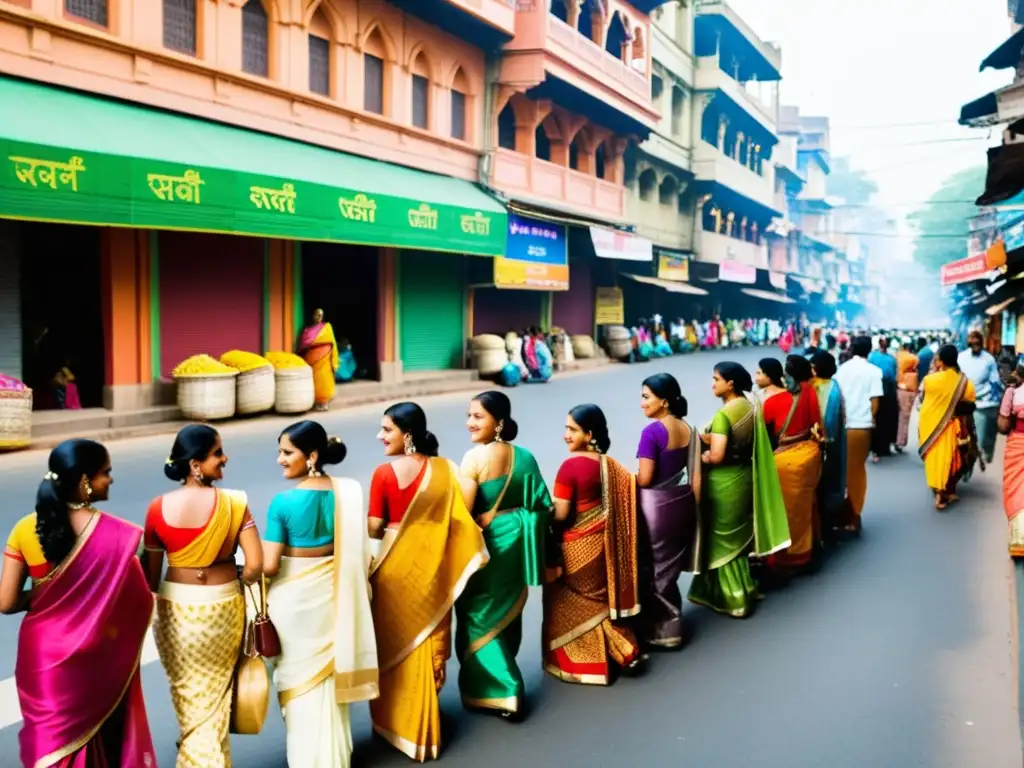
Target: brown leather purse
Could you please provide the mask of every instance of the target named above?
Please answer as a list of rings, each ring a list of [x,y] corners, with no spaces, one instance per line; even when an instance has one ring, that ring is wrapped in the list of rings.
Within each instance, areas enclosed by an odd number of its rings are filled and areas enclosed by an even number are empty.
[[[252,622],[252,626],[254,638],[254,645],[256,653],[265,658],[275,658],[281,654],[281,648],[279,636],[268,614],[267,607],[267,591],[265,577],[261,577],[260,588],[260,599],[256,600],[252,592],[252,585],[248,586],[256,608],[256,615]]]

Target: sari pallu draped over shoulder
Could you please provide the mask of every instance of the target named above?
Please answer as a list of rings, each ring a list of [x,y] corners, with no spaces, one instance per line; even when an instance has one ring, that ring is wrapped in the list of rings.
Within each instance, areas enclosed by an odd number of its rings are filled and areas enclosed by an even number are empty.
[[[546,671],[563,681],[606,686],[610,681],[609,658],[624,668],[638,657],[640,649],[632,630],[612,622],[639,614],[635,476],[609,456],[600,456],[602,501],[600,505],[577,516],[572,526],[565,532],[561,545],[563,572],[559,578],[545,586],[543,636]]]
[[[964,374],[948,369],[927,375],[922,385],[923,395],[919,416],[919,454],[924,461],[926,478],[930,488],[937,493],[945,493],[959,478],[966,466],[960,449],[963,443],[970,440],[970,435],[962,419],[955,414],[958,403],[975,401],[975,387]]]
[[[287,724],[287,753],[290,766],[316,766],[320,768],[348,768],[352,747],[348,703],[373,699],[379,695],[376,649],[368,581],[369,546],[360,485],[353,480],[333,479],[335,506],[334,555],[314,558],[282,557],[279,575],[273,580],[268,593],[268,611],[281,640],[282,653],[274,662],[274,681],[280,705]]]
[[[69,557],[37,587],[36,597],[20,628],[15,676],[24,724],[19,735],[21,763],[30,768],[100,765],[111,768],[156,768],[156,760],[145,709],[139,671],[141,651],[152,614],[153,600],[137,556],[142,531],[136,525],[99,513],[94,522],[80,537]]]
[[[331,324],[326,322],[309,326],[302,331],[299,341],[299,353],[313,369],[316,401],[321,404],[329,402],[335,393],[335,383],[334,374],[339,365],[339,352],[337,343]]]
[[[431,458],[417,493],[403,517],[396,535],[385,539],[385,547],[371,573],[372,605],[380,673],[380,697],[370,704],[374,730],[407,756],[419,761],[437,757],[440,751],[440,717],[438,693],[444,681],[444,665],[450,653],[451,608],[472,575],[489,560],[481,531],[465,506],[455,469],[447,459]]]
[[[839,525],[846,494],[847,442],[845,422],[845,408],[842,394],[838,383],[831,379],[826,380],[816,379],[815,383],[825,436],[821,478],[818,491],[819,509],[823,529],[827,531]]]
[[[477,515],[490,556],[488,564],[472,576],[464,592],[456,603],[457,626],[455,639],[456,653],[460,663],[459,685],[465,706],[516,713],[520,710],[525,690],[523,678],[515,659],[522,639],[522,614],[530,587],[543,584],[545,531],[552,505],[550,494],[534,457],[526,450],[514,445],[511,450],[511,465],[506,476],[485,481],[479,485],[476,506],[481,512]]]

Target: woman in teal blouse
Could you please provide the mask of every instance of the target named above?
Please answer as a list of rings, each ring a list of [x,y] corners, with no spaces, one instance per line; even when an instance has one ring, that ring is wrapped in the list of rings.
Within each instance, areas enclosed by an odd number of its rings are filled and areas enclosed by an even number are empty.
[[[527,450],[510,444],[518,432],[509,400],[503,393],[491,391],[480,394],[470,403],[467,427],[475,447],[465,455],[460,469],[467,505],[483,532],[490,556],[488,564],[472,576],[456,604],[457,626],[455,636],[456,653],[460,663],[459,686],[465,707],[495,712],[510,718],[522,717],[525,684],[515,658],[521,642],[523,612],[529,587],[541,584],[544,571],[544,535],[553,503],[534,456]]]

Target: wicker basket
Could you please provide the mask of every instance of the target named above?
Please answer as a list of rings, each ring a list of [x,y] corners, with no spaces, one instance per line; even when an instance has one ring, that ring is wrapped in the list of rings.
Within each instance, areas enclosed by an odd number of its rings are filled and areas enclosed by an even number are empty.
[[[302,368],[287,368],[277,369],[275,373],[275,395],[274,408],[276,412],[283,414],[293,414],[306,412],[313,408],[315,398],[312,368],[307,366]]]
[[[185,417],[192,420],[203,421],[230,418],[235,415],[236,405],[236,382],[237,372],[196,376],[176,377],[178,406]]]
[[[275,408],[275,372],[273,366],[264,366],[240,373],[236,381],[237,392],[236,401],[236,414],[241,415],[248,415],[265,412]]]
[[[32,389],[27,389],[16,391],[0,391],[0,450],[11,450],[29,447],[31,440],[32,406]]]
[[[576,335],[571,337],[571,343],[573,352],[576,358],[583,359],[587,359],[595,357],[596,353],[594,341],[590,336],[584,335]]]
[[[501,371],[509,361],[509,356],[506,350],[506,342],[502,337],[491,334],[483,334],[472,338],[472,349],[475,366],[481,376],[487,376],[495,374]]]

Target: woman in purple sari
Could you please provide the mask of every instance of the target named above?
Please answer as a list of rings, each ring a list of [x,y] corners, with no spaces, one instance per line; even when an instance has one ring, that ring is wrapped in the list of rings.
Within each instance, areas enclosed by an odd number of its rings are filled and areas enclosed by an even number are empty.
[[[92,503],[106,501],[112,480],[109,455],[101,443],[76,439],[63,442],[50,454],[47,472],[37,494],[36,511],[18,521],[7,543],[0,582],[0,612],[7,614],[28,611],[20,627],[15,678],[24,723],[19,735],[21,764],[35,768],[155,768],[156,760],[144,704],[139,667],[141,651],[152,614],[153,602],[139,559],[143,529],[97,510]],[[27,578],[32,579],[32,590],[25,590]]]
[[[657,648],[674,649],[683,645],[682,597],[677,583],[682,572],[697,572],[701,558],[701,528],[699,518],[700,475],[699,442],[686,420],[687,405],[676,379],[668,373],[659,373],[645,379],[642,386],[641,407],[651,422],[643,431],[638,448],[639,470],[638,474],[639,500],[638,540],[642,612],[640,616],[642,636],[648,644]]]

